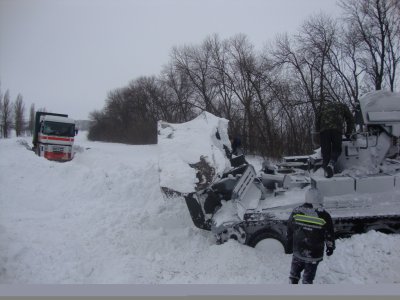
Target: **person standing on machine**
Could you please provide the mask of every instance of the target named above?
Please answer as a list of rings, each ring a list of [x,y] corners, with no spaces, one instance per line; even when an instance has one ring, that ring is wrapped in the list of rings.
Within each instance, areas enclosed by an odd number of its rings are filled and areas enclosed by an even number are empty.
[[[326,100],[322,102],[319,113],[316,117],[316,131],[320,133],[320,139],[321,151],[323,162],[323,166],[325,177],[329,178],[333,176],[335,172],[335,167],[338,159],[342,151],[342,136],[344,129],[344,123],[346,123],[346,129],[345,134],[347,138],[351,138],[351,134],[354,130],[354,118],[347,105],[342,103]]]

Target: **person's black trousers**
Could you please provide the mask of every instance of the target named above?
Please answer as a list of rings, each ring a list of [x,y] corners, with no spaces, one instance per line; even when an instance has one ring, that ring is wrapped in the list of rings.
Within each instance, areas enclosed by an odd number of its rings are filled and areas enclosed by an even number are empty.
[[[331,160],[335,165],[342,151],[342,134],[340,131],[331,129],[320,132],[320,138],[321,152],[323,160],[323,168],[325,169]]]
[[[297,258],[293,255],[292,260],[290,274],[289,278],[291,284],[298,284],[299,280],[301,276],[301,272],[304,270],[302,282],[304,284],[312,284],[316,274],[317,269],[319,262],[315,261],[316,262],[306,262]]]

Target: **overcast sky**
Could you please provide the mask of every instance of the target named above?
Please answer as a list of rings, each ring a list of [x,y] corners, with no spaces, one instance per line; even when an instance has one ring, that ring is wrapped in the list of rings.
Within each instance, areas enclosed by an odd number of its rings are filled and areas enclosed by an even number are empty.
[[[18,93],[22,93],[26,108],[26,116],[31,104],[35,104],[36,109],[43,108],[50,112],[67,113],[73,119],[88,119],[89,112],[102,109],[108,92],[116,88],[126,86],[130,81],[142,76],[159,75],[163,65],[168,62],[172,47],[188,44],[200,44],[207,36],[216,33],[222,38],[228,38],[240,33],[245,33],[257,50],[261,50],[264,44],[270,41],[279,33],[295,33],[308,16],[321,12],[337,16],[340,10],[336,4],[336,0],[0,0],[0,75],[1,91],[10,90],[11,100],[14,101]]]

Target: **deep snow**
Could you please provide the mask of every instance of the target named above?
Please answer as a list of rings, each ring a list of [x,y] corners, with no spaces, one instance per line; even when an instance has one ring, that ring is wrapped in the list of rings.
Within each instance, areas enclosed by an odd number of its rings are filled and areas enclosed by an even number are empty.
[[[284,254],[279,247],[267,251],[253,248],[231,241],[217,246],[211,233],[196,228],[193,224],[183,198],[164,199],[160,191],[159,178],[158,145],[134,146],[86,141],[86,132],[80,132],[75,141],[79,150],[71,162],[63,163],[52,162],[36,156],[21,144],[22,139],[31,144],[31,138],[0,139],[0,284],[17,284],[36,283],[45,284],[70,283],[81,284],[102,283],[155,284],[287,284],[291,255]],[[336,241],[337,247],[333,256],[324,258],[317,271],[315,284],[400,284],[400,235],[386,235],[375,231]],[[258,160],[251,159],[257,168],[261,167]]]

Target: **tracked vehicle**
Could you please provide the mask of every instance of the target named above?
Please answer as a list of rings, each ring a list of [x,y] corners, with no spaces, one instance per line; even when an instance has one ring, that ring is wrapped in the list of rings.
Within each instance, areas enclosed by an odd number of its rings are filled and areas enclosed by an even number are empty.
[[[352,138],[343,140],[343,150],[339,160],[335,176],[328,179],[323,176],[321,168],[321,158],[318,152],[310,155],[291,157],[285,157],[281,163],[275,164],[265,162],[259,172],[242,156],[230,158],[230,167],[220,174],[215,175],[208,185],[203,185],[190,192],[177,193],[184,197],[192,219],[196,227],[214,232],[217,243],[223,243],[229,239],[235,239],[239,242],[253,247],[265,239],[279,240],[286,252],[286,223],[293,208],[303,203],[306,190],[313,186],[324,196],[323,206],[331,214],[334,224],[336,237],[346,237],[371,230],[375,230],[387,233],[400,233],[400,173],[399,148],[400,126],[400,94],[378,91],[366,95],[360,99],[360,110],[363,122]],[[201,178],[201,170],[197,170],[197,177]]]

